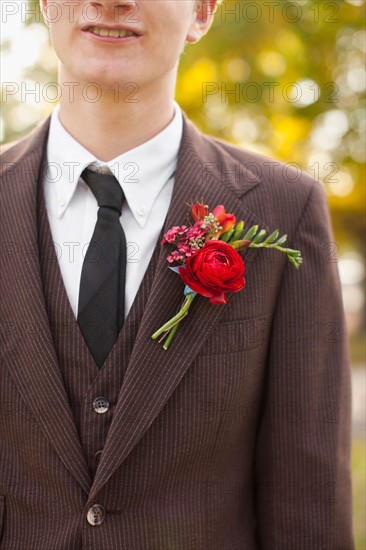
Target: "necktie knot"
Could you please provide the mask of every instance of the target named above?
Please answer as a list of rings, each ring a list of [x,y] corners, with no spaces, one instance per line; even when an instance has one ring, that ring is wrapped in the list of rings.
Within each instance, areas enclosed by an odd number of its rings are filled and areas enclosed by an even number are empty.
[[[98,203],[98,207],[107,207],[117,211],[121,215],[124,198],[124,194],[122,189],[116,178],[111,174],[97,172],[89,168],[85,168],[81,176],[93,193]]]

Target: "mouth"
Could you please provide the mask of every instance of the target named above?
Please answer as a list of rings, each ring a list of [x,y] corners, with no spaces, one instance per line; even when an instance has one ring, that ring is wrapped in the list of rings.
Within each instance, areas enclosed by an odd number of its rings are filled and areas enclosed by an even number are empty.
[[[134,32],[129,30],[121,29],[109,29],[105,27],[98,27],[94,26],[96,27],[90,27],[86,30],[98,36],[108,36],[116,38],[120,38],[128,36],[136,36],[138,35]]]
[[[82,29],[82,31],[90,36],[95,39],[109,42],[128,41],[138,37],[141,35],[139,33],[130,29],[122,28],[116,28],[103,26],[89,26]]]

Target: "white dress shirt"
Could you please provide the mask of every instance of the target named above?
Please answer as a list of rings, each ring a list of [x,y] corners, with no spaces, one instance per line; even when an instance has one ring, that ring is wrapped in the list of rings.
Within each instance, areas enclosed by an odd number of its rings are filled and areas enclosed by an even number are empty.
[[[125,319],[131,307],[150,260],[170,204],[183,125],[181,108],[174,102],[175,114],[173,119],[166,128],[153,138],[139,146],[124,153],[107,163],[100,161],[71,136],[62,125],[58,116],[59,104],[54,110],[51,117],[47,149],[47,166],[43,183],[46,207],[53,240],[64,284],[75,318],[77,318],[79,288],[83,261],[94,230],[97,219],[98,204],[91,190],[80,177],[84,168],[95,161],[99,166],[107,166],[117,179],[122,187],[125,197],[120,221],[125,233],[127,244],[126,288],[125,301]]]

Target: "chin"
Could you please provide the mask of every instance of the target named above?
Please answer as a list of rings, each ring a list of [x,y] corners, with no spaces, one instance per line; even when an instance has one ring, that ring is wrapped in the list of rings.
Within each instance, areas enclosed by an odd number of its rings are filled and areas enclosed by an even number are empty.
[[[97,71],[93,72],[89,72],[76,79],[81,85],[83,92],[83,97],[93,103],[94,96],[97,96],[97,93],[101,94],[102,90],[109,90],[116,93],[119,91],[122,94],[127,94],[129,90],[133,89],[128,87],[131,83],[138,91],[138,85],[136,84],[136,76],[134,75],[129,76],[125,73],[122,77],[121,74],[116,72],[110,74],[106,71],[99,74]]]
[[[126,94],[128,92],[127,85],[133,84],[138,90],[137,82],[141,82],[141,78],[139,78],[136,70],[128,70],[127,68],[115,67],[106,68],[105,66],[102,68],[96,66],[93,70],[88,66],[88,72],[84,74],[82,79],[86,84],[83,85],[92,89],[93,83],[97,89],[99,87],[103,89],[119,90],[122,94],[126,85],[125,92]]]

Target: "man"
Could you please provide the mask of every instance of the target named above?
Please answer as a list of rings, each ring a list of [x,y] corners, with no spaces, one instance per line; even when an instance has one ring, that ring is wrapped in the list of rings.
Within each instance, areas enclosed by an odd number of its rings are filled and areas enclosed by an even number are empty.
[[[211,25],[217,0],[136,0],[72,2],[42,0],[42,8],[59,62],[60,106],[34,132],[6,150],[2,158],[1,209],[2,267],[1,271],[2,315],[0,516],[1,548],[7,550],[352,550],[350,473],[350,371],[338,268],[328,251],[334,240],[323,186],[284,165],[201,134],[173,100],[177,67],[185,43],[199,40]],[[288,237],[288,246],[302,251],[303,264],[297,271],[280,252],[250,248],[244,253],[246,288],[230,294],[227,305],[215,305],[198,295],[167,351],[150,336],[178,310],[184,286],[179,276],[167,268],[167,248],[159,243],[168,228],[187,222],[187,204],[201,199],[212,208],[221,204],[248,228],[255,224],[269,232],[277,228]],[[117,257],[105,292],[98,292],[105,265],[97,259],[107,243],[115,245]],[[87,259],[93,243],[96,256]]]

